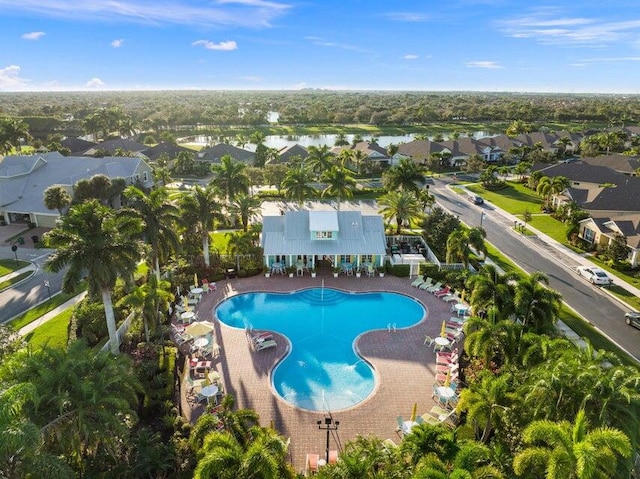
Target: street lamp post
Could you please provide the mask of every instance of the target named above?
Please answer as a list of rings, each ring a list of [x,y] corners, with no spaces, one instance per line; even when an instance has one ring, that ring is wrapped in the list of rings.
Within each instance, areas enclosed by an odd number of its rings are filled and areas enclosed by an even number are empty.
[[[330,431],[338,431],[339,421],[334,421],[332,417],[325,417],[324,421],[320,420],[317,421],[318,427],[321,430],[326,430],[326,462],[328,465],[329,461],[330,436]]]
[[[43,285],[47,288],[48,294],[49,305],[48,306],[50,305],[51,299],[50,283],[49,280],[44,280]]]
[[[11,250],[14,252],[15,258],[16,266],[17,268],[19,264],[18,259],[17,252],[18,248],[15,244],[11,246]]]

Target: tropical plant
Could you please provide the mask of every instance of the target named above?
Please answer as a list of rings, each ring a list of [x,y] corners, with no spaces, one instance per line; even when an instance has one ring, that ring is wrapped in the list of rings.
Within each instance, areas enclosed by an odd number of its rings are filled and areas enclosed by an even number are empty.
[[[383,182],[387,191],[394,191],[399,189],[411,191],[419,191],[425,181],[424,168],[407,158],[402,158],[398,164],[393,166],[386,171],[383,176]]]
[[[258,198],[244,194],[239,194],[232,203],[230,209],[232,214],[239,216],[243,227],[243,231],[247,233],[249,222],[254,219],[259,215],[261,202]]]
[[[71,201],[71,197],[64,187],[57,185],[53,185],[44,190],[44,203],[47,209],[56,210],[62,215],[63,210],[70,205]]]
[[[316,174],[316,178],[320,178],[323,174],[333,166],[334,158],[334,154],[332,153],[327,145],[317,146],[308,146],[308,155],[305,161],[305,165],[313,172]]]
[[[422,219],[423,215],[422,206],[412,191],[399,190],[401,191],[391,191],[379,198],[379,203],[382,207],[380,211],[385,221],[390,222],[395,219],[396,225],[396,234],[401,234],[401,229],[404,223],[412,224]]]
[[[220,160],[220,164],[216,164],[212,165],[211,170],[214,175],[209,184],[212,187],[218,192],[220,196],[226,199],[228,203],[232,203],[238,194],[247,194],[249,191],[249,178],[246,173],[246,164],[233,160],[230,155],[223,155]]]
[[[54,229],[45,234],[45,243],[55,250],[46,263],[46,267],[53,272],[58,272],[66,268],[63,281],[63,290],[72,293],[86,272],[90,292],[95,295],[101,294],[109,335],[111,350],[113,354],[119,353],[119,344],[116,332],[116,325],[111,296],[111,292],[118,278],[131,278],[145,246],[136,238],[142,230],[142,222],[121,210],[117,212],[100,204],[98,200],[90,200],[82,204],[73,206]]]
[[[523,433],[524,442],[529,446],[514,457],[514,471],[520,476],[535,471],[549,479],[603,479],[615,477],[619,459],[629,458],[632,453],[631,443],[625,433],[613,428],[603,427],[590,430],[584,410],[579,410],[572,425],[567,420],[556,423],[547,420],[535,421],[527,426]]]
[[[171,284],[165,280],[158,280],[155,275],[151,275],[145,283],[139,286],[135,287],[133,291],[122,299],[118,304],[132,307],[138,312],[143,321],[146,341],[149,342],[151,333],[156,331],[161,327],[162,316],[161,312],[167,310],[169,303],[174,297],[171,291]]]
[[[297,166],[288,171],[282,183],[282,187],[287,198],[297,201],[301,206],[306,199],[315,196],[317,190],[310,184],[313,179],[309,170],[302,166]]]
[[[188,229],[193,228],[194,232],[201,238],[202,244],[202,250],[205,266],[210,267],[209,238],[209,233],[213,228],[215,219],[224,220],[222,213],[220,213],[221,207],[212,188],[203,188],[196,185],[191,194],[186,194],[180,198],[180,206],[182,213],[183,223]]]
[[[558,316],[560,310],[562,297],[559,293],[544,286],[548,283],[548,277],[543,272],[535,272],[530,275],[523,277],[517,281],[514,287],[514,304],[516,315],[523,323],[526,330],[542,333],[552,330]]]
[[[327,185],[322,192],[322,196],[330,195],[336,197],[337,209],[339,212],[341,200],[351,198],[355,189],[356,183],[355,179],[349,174],[350,172],[345,168],[334,166],[322,173],[321,178]]]
[[[180,220],[180,209],[170,201],[168,193],[164,187],[156,189],[147,194],[136,186],[130,186],[123,192],[133,210],[129,210],[145,224],[142,234],[143,239],[149,246],[150,255],[149,262],[155,273],[158,282],[160,278],[160,264],[168,258],[172,252],[178,251],[180,247],[180,242],[176,227]]]
[[[483,361],[483,365],[487,369],[492,365],[499,367],[516,359],[518,351],[519,339],[522,326],[509,319],[503,319],[496,313],[497,307],[492,307],[487,310],[486,317],[472,317],[464,324],[465,340],[465,350],[471,358],[478,357]]]
[[[21,151],[22,141],[27,141],[32,138],[29,133],[28,126],[26,122],[20,120],[7,117],[0,118],[0,153],[10,153],[13,147],[19,154]]]

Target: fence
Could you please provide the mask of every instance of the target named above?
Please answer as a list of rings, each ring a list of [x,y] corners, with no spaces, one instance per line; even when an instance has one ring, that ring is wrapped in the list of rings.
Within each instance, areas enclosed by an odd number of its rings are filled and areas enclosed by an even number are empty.
[[[132,311],[127,317],[124,322],[120,325],[116,332],[117,339],[118,343],[118,347],[120,345],[124,336],[128,331],[131,325],[132,321],[134,317],[134,313]],[[101,352],[107,352],[110,348],[110,343],[108,340],[101,349]]]

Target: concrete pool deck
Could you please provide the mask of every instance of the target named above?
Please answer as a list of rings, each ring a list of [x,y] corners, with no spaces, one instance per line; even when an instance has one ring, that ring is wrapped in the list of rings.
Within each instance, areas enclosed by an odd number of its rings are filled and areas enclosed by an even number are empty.
[[[414,403],[418,403],[418,415],[428,412],[435,403],[431,398],[435,372],[435,356],[433,349],[424,345],[424,335],[438,336],[443,319],[451,317],[449,304],[422,290],[411,287],[411,279],[387,275],[383,278],[342,276],[335,279],[328,269],[318,272],[318,278],[307,276],[291,278],[285,275],[266,278],[262,275],[217,282],[217,291],[206,294],[197,307],[199,318],[214,322],[216,341],[222,349],[214,363],[215,369],[221,376],[225,392],[234,395],[237,407],[253,409],[259,414],[261,426],[272,425],[281,435],[291,438],[290,459],[297,472],[304,471],[306,453],[318,453],[323,457],[326,445],[326,432],[318,429],[317,421],[325,418],[323,413],[300,410],[283,401],[270,388],[270,371],[286,353],[287,341],[275,334],[278,347],[256,352],[251,348],[244,331],[230,328],[213,319],[215,306],[229,296],[252,291],[285,291],[320,286],[323,279],[325,287],[351,291],[392,291],[406,294],[419,300],[426,309],[426,319],[414,327],[395,331],[375,331],[362,335],[357,343],[360,354],[374,366],[379,380],[378,387],[370,398],[350,409],[333,413],[333,419],[341,422],[337,434],[332,433],[330,448],[341,450],[345,443],[359,436],[374,435],[382,440],[390,438],[399,443],[400,438],[396,432],[397,416],[409,417]],[[202,412],[202,406],[190,411],[186,406],[185,412],[192,421]],[[395,323],[391,316],[388,323]]]

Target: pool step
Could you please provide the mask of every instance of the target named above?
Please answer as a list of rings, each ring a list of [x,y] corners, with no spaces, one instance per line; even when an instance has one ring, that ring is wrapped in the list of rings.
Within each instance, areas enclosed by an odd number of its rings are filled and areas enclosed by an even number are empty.
[[[301,300],[313,305],[331,305],[339,303],[346,299],[346,295],[339,291],[328,289],[323,290],[320,288],[313,288],[298,293]]]

